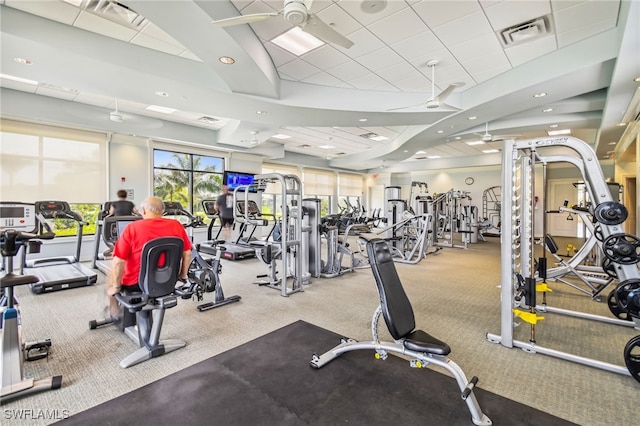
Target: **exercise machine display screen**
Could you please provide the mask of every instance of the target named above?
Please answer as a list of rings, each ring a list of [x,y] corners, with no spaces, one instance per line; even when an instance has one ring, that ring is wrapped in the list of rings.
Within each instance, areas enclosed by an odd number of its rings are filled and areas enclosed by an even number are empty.
[[[119,238],[122,234],[123,233],[125,228],[131,223],[135,221],[133,220],[119,220],[116,222],[117,230],[117,237]]]
[[[240,186],[249,186],[249,192],[257,192],[256,186],[253,186],[254,182],[254,175],[249,173],[236,172],[230,171],[225,171],[223,177],[223,185],[224,183],[231,192]]]
[[[35,229],[35,214],[34,212],[35,208],[33,204],[11,203],[2,203],[0,206],[0,230],[7,229],[14,229],[24,231],[31,231]]]

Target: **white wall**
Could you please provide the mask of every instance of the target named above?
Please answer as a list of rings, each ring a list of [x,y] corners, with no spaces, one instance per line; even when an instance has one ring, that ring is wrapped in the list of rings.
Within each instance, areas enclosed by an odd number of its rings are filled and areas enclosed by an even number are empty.
[[[152,194],[152,150],[150,149],[148,140],[146,139],[123,135],[113,135],[109,145],[109,159],[108,188],[109,200],[104,200],[106,201],[118,199],[116,194],[118,190],[123,189],[133,191],[133,198],[129,200],[133,202],[139,207],[141,201]]]

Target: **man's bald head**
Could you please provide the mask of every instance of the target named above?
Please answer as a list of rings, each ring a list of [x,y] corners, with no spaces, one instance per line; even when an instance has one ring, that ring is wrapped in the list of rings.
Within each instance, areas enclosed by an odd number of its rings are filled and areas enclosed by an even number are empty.
[[[144,218],[151,217],[160,217],[164,212],[164,202],[160,198],[156,197],[148,197],[141,202],[142,214]]]

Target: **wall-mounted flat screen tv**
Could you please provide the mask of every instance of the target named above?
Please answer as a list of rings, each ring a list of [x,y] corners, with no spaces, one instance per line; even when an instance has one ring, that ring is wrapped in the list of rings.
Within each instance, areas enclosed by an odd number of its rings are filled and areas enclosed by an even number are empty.
[[[256,187],[252,184],[254,184],[254,174],[242,172],[228,171],[224,171],[223,178],[223,184],[228,187],[229,191],[233,191],[239,186],[249,186],[249,192],[257,192]]]

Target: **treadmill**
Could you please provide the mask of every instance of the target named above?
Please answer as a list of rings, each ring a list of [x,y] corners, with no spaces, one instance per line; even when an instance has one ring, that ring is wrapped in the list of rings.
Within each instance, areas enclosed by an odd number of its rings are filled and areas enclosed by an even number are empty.
[[[68,203],[63,201],[38,201],[34,203],[38,234],[52,229],[47,220],[60,219],[69,219],[75,221],[77,230],[76,243],[76,253],[72,256],[65,256],[26,260],[26,251],[23,251],[21,274],[33,275],[39,278],[39,282],[30,284],[32,292],[38,294],[92,285],[97,282],[97,275],[94,271],[79,262],[80,256],[84,222],[81,216],[72,211]]]
[[[131,222],[142,219],[142,217],[133,215],[125,216],[109,216],[110,208],[113,202],[106,202],[99,213],[97,218],[94,251],[91,267],[98,270],[106,275],[108,275],[112,268],[112,252],[118,237],[126,225]],[[101,240],[103,241],[108,249],[104,252],[100,253]]]
[[[208,226],[207,235],[207,240],[200,243],[197,248],[199,252],[212,255],[216,255],[216,247],[219,242],[219,238],[222,228],[221,220],[215,209],[216,200],[203,200],[202,203],[205,214],[211,221]],[[225,250],[221,254],[221,258],[229,260],[239,260],[256,257],[255,248],[241,243],[241,237],[245,229],[245,224],[243,223],[240,229],[240,236],[234,241],[224,243]],[[220,222],[217,234],[213,238],[213,230],[216,220]]]

